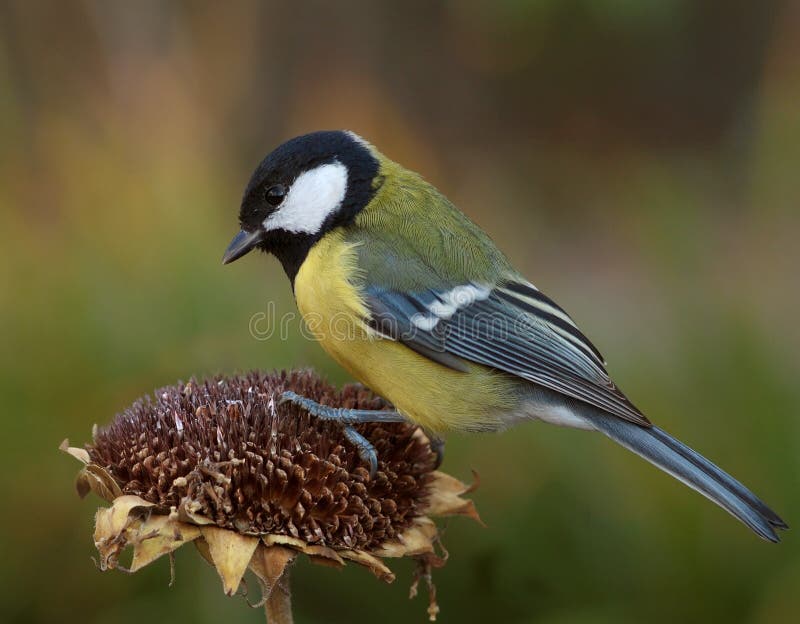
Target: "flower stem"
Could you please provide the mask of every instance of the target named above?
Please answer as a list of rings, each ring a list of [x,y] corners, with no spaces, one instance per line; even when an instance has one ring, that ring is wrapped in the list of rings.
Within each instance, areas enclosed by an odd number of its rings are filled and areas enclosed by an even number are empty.
[[[265,611],[267,624],[293,624],[293,618],[291,606],[291,597],[289,577],[289,568],[287,567],[273,587],[265,604]]]

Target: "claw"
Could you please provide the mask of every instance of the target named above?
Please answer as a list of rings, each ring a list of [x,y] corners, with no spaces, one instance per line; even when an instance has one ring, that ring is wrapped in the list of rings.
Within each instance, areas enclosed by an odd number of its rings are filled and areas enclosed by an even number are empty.
[[[377,453],[373,445],[362,435],[351,426],[345,426],[345,435],[349,441],[355,445],[360,458],[370,466],[369,474],[372,481],[377,471],[378,463]]]
[[[436,454],[436,459],[434,469],[438,469],[441,465],[443,461],[444,457],[445,445],[445,441],[441,438],[437,436],[431,436],[430,439],[430,447],[432,451]]]

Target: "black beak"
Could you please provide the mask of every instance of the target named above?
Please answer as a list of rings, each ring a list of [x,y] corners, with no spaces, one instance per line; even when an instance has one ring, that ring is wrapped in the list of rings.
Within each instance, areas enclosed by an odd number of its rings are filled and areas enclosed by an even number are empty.
[[[222,261],[223,265],[230,263],[240,258],[248,253],[262,241],[264,232],[258,228],[255,232],[249,232],[242,230],[234,237],[225,252]]]

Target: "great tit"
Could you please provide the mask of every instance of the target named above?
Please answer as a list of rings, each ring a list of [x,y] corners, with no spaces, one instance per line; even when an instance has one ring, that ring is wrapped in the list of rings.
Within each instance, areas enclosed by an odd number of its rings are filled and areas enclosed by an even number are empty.
[[[227,264],[257,248],[277,256],[292,284],[296,302],[307,326],[326,351],[356,378],[393,404],[396,412],[352,412],[329,409],[295,395],[286,396],[315,414],[349,423],[405,418],[431,431],[493,431],[530,419],[576,428],[599,431],[709,498],[768,541],[779,542],[776,530],[789,528],[784,521],[744,486],[702,456],[651,423],[609,378],[603,357],[562,308],[516,271],[487,235],[423,178],[385,157],[363,138],[349,131],[321,131],[297,137],[279,146],[260,163],[246,187],[239,214],[241,228],[223,256]],[[368,457],[370,445],[351,428],[352,439]]]

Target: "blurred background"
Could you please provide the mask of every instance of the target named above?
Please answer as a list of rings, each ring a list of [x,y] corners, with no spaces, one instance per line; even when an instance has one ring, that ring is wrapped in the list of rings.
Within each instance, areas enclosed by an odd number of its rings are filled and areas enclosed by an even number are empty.
[[[118,572],[102,574],[93,566],[92,520],[98,499],[80,501],[72,490],[77,463],[56,450],[63,437],[79,444],[138,396],[178,379],[243,369],[313,365],[338,383],[348,379],[315,344],[302,339],[296,321],[285,340],[256,340],[249,329],[254,314],[295,312],[289,286],[276,260],[253,256],[224,268],[219,258],[237,227],[238,201],[253,168],[279,141],[316,129],[349,128],[365,136],[392,158],[422,173],[491,234],[523,272],[566,308],[602,350],[618,383],[651,417],[753,487],[793,525],[800,523],[800,332],[798,326],[800,247],[800,7],[797,2],[564,0],[296,2],[12,1],[0,2],[0,390],[2,394],[0,618],[6,622],[262,621],[241,599],[224,598],[215,572],[189,548],[177,554],[177,582],[171,590],[166,560],[130,577]],[[793,530],[779,546],[763,543],[722,511],[602,437],[530,423],[511,434],[449,437],[445,469],[466,479],[475,468],[483,482],[475,497],[488,529],[456,519],[446,529],[449,564],[435,575],[444,622],[797,622],[800,617],[800,540]],[[339,573],[300,562],[294,575],[297,622],[424,622],[425,598],[406,599],[412,566],[397,564],[398,581],[387,587],[354,566]]]

